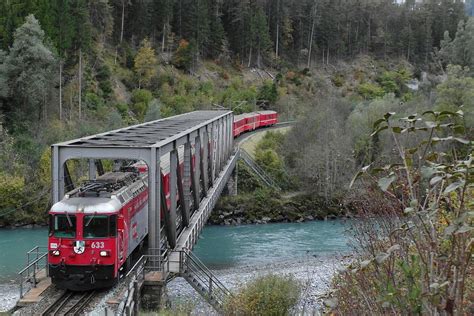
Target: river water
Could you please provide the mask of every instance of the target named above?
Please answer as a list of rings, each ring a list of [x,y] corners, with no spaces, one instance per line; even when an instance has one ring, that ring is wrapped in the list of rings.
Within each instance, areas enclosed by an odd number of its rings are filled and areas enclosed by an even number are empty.
[[[263,264],[296,258],[328,256],[338,253],[344,253],[349,251],[345,230],[349,227],[349,222],[341,220],[315,221],[299,223],[280,223],[260,225],[225,226],[206,226],[194,250],[195,254],[208,266],[215,269],[224,268],[233,266]]]
[[[311,256],[315,257],[347,252],[348,248],[344,232],[348,225],[348,221],[338,220],[331,221],[316,221],[300,223],[285,223],[258,225],[226,226],[206,226],[194,250],[195,254],[208,266],[215,269],[244,265],[248,265],[278,261]],[[16,229],[0,229],[0,283],[7,283],[14,282],[20,269],[26,262],[26,252],[37,245],[47,246],[47,228],[24,229],[18,228]]]

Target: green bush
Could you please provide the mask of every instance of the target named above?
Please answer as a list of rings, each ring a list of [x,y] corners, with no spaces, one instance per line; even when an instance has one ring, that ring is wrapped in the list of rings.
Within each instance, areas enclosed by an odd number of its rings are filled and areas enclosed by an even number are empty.
[[[283,160],[279,153],[279,151],[282,146],[285,139],[285,135],[279,132],[268,131],[256,146],[255,153],[255,160],[278,184],[281,188],[285,189],[291,187],[291,182],[285,170]]]
[[[270,104],[274,104],[277,101],[278,97],[278,93],[277,88],[275,83],[271,81],[266,81],[259,89],[258,94],[257,96],[258,100],[265,100],[269,102]]]
[[[85,103],[87,107],[88,108],[92,110],[97,110],[103,107],[104,106],[104,102],[102,98],[101,98],[96,94],[91,92],[87,92],[85,96]]]
[[[17,176],[8,175],[4,173],[0,173],[0,214],[2,215],[0,223],[8,223],[16,218],[16,213],[21,210],[14,211],[21,205],[24,200],[24,195],[25,181],[23,177]]]
[[[407,69],[403,68],[397,71],[387,71],[377,78],[378,82],[386,93],[395,93],[396,97],[400,97],[403,92],[406,91],[405,83],[410,79],[412,75]]]
[[[331,80],[336,87],[342,87],[344,85],[345,81],[344,75],[340,74],[336,74]]]
[[[132,102],[131,109],[135,114],[139,121],[143,121],[145,115],[147,111],[149,103],[153,100],[153,96],[151,92],[149,90],[143,89],[137,89],[133,91],[132,96]]]
[[[193,42],[189,42],[184,39],[180,40],[179,45],[175,53],[174,53],[172,62],[175,67],[181,69],[188,71],[191,69],[193,60],[193,56],[195,51],[195,46]]]
[[[225,305],[225,315],[288,315],[291,309],[297,304],[301,291],[298,281],[292,276],[287,276],[268,275],[259,277],[252,282],[247,284],[235,295],[231,297]]]
[[[370,99],[369,100],[382,97],[385,95],[385,91],[379,86],[375,84],[370,83],[366,82],[368,83],[363,83],[358,86],[357,90],[360,95],[366,99]]]
[[[118,112],[121,114],[122,118],[124,118],[128,116],[129,106],[127,104],[123,103],[117,103],[115,106]]]
[[[113,91],[111,83],[110,76],[111,75],[110,70],[106,64],[105,64],[101,67],[100,67],[96,75],[96,78],[99,82],[99,87],[102,91],[104,97],[108,97],[112,92]]]

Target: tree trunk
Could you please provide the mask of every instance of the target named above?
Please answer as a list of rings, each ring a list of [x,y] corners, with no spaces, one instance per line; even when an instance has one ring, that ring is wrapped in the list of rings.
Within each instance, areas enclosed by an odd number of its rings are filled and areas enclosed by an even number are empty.
[[[258,46],[257,57],[257,68],[261,68],[261,54],[260,45]]]
[[[367,49],[367,53],[368,53],[370,49],[371,39],[371,18],[369,13],[368,28],[368,34]]]
[[[312,46],[314,34],[315,22],[315,17],[313,17],[313,19],[311,31],[309,43],[309,48],[307,64],[307,68],[310,68],[311,64]]]
[[[280,2],[281,1],[277,0],[277,4],[276,19],[276,41],[275,39],[276,45],[275,50],[276,58],[278,58],[279,52],[279,14]]]
[[[326,64],[329,65],[329,59],[330,51],[329,46],[328,44],[326,59]]]
[[[179,0],[179,33],[181,39],[182,37],[182,0]]]
[[[388,28],[388,24],[387,20],[385,23],[385,27],[384,42],[384,60],[386,60],[387,50],[387,35],[388,30],[387,26]]]
[[[246,67],[250,68],[251,64],[252,54],[252,47],[250,47],[249,56],[248,62],[248,66]]]
[[[165,42],[166,26],[166,22],[163,27],[162,42],[162,49],[161,49],[163,53],[165,50]]]
[[[277,22],[277,26],[276,31],[277,29],[276,36],[276,44],[275,53],[277,58],[278,58],[279,50],[279,26]]]
[[[79,120],[83,119],[82,118],[82,49],[80,49],[79,52],[79,73],[78,78],[79,82],[78,83],[79,89],[78,87],[79,97],[78,103],[79,107]]]
[[[43,120],[46,121],[47,119],[47,113],[46,98],[46,94],[47,93],[43,92]]]
[[[59,120],[62,121],[62,60],[60,60],[59,75]]]
[[[120,44],[122,44],[124,32],[124,19],[125,5],[125,1],[127,0],[122,0],[122,8],[121,25],[121,31],[120,40]]]

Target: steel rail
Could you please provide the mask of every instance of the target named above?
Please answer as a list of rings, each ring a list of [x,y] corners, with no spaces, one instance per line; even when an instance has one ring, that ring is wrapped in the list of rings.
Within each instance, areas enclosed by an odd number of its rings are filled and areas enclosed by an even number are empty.
[[[68,291],[64,291],[62,295],[46,308],[40,315],[42,316],[53,315],[57,315],[57,314],[62,308],[73,294],[73,292]]]

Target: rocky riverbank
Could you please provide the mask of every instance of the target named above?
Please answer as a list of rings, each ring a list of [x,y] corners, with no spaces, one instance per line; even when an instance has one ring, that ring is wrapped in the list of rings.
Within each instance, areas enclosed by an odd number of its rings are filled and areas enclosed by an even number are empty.
[[[324,301],[331,285],[331,281],[333,277],[341,267],[349,262],[351,256],[342,256],[320,257],[311,256],[294,260],[277,262],[269,264],[246,266],[239,266],[221,270],[214,271],[221,282],[232,291],[236,291],[239,287],[261,275],[271,274],[286,275],[291,274],[301,283],[302,289],[302,293],[299,302],[295,308],[295,313],[302,314],[312,314],[316,313],[324,308]],[[217,315],[209,304],[182,278],[177,278],[169,283],[167,287],[167,293],[169,304],[171,310],[185,310],[193,315]]]
[[[11,310],[15,307],[16,303],[19,298],[19,288],[18,284],[14,283],[8,283],[6,284],[0,284],[0,314],[5,313]]]
[[[221,198],[210,217],[208,223],[212,225],[230,225],[253,224],[279,223],[302,222],[306,221],[335,219],[349,216],[344,207],[336,201],[325,202],[322,198],[309,195],[300,195],[287,197],[279,195],[278,193],[268,193],[260,198],[251,194],[247,194],[236,196],[230,196]]]

